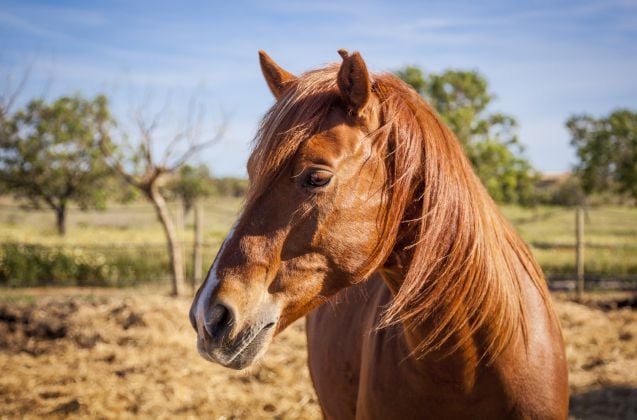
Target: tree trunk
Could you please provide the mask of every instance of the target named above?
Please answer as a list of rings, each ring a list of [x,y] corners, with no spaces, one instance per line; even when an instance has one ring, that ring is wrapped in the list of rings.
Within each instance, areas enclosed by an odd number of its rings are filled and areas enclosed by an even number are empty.
[[[160,193],[157,185],[154,183],[149,187],[148,195],[154,206],[157,212],[158,217],[163,227],[166,236],[168,248],[170,263],[172,271],[172,296],[179,296],[183,294],[184,286],[184,269],[182,247],[178,239],[176,228],[174,222],[169,213],[166,201]]]
[[[195,232],[193,256],[193,274],[192,283],[193,295],[195,292],[197,287],[202,280],[202,259],[203,225],[203,207],[201,203],[197,203],[195,206],[195,217],[194,228]]]
[[[56,224],[58,232],[59,235],[64,236],[66,233],[66,204],[64,203],[55,208],[56,216]]]

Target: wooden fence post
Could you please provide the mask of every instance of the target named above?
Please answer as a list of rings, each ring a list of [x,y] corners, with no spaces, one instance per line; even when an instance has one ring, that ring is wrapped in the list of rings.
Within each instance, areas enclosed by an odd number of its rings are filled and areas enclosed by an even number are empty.
[[[193,258],[193,272],[192,283],[193,295],[196,291],[196,289],[202,280],[202,253],[203,231],[203,206],[200,202],[195,205],[195,217],[194,226],[195,232]]]
[[[584,212],[582,207],[578,205],[576,212],[576,297],[578,301],[581,301],[583,297],[584,287],[584,236]]]

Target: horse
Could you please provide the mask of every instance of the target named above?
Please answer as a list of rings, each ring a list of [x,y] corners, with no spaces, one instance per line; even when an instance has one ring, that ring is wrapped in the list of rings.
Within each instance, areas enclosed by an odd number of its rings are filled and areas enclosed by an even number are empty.
[[[532,254],[483,187],[456,137],[421,96],[393,74],[369,72],[361,54],[339,50],[342,61],[296,76],[280,67],[264,51],[259,52],[261,71],[276,101],[260,124],[247,165],[250,185],[240,216],[223,243],[190,308],[190,320],[197,333],[197,349],[204,359],[238,370],[250,366],[263,355],[274,337],[297,319],[306,315],[309,368],[323,415],[329,419],[516,418],[566,418],[568,414],[567,366],[562,335],[543,274]]]

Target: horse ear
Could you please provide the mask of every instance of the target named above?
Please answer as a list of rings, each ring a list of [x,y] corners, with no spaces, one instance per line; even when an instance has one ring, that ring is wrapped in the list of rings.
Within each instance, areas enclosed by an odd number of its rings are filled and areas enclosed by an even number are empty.
[[[365,63],[358,51],[350,55],[346,50],[340,49],[338,52],[343,59],[341,66],[338,73],[337,82],[341,95],[355,115],[360,116],[363,112],[370,99],[371,93],[371,83],[369,74]]]
[[[294,75],[288,72],[277,65],[264,51],[260,50],[259,53],[260,66],[265,79],[270,89],[277,100],[281,97],[286,87],[286,84],[291,81],[297,79]]]

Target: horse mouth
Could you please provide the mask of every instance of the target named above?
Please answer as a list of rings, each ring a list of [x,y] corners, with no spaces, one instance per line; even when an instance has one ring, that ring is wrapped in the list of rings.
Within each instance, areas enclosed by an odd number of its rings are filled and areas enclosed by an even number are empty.
[[[225,367],[240,370],[245,368],[252,364],[256,359],[264,353],[264,350],[271,337],[276,322],[271,322],[264,325],[259,329],[250,328],[245,332],[240,334],[236,339],[231,342],[223,342],[217,346],[212,345],[206,338],[198,337],[197,344],[198,350],[201,356],[208,361],[219,364]]]

